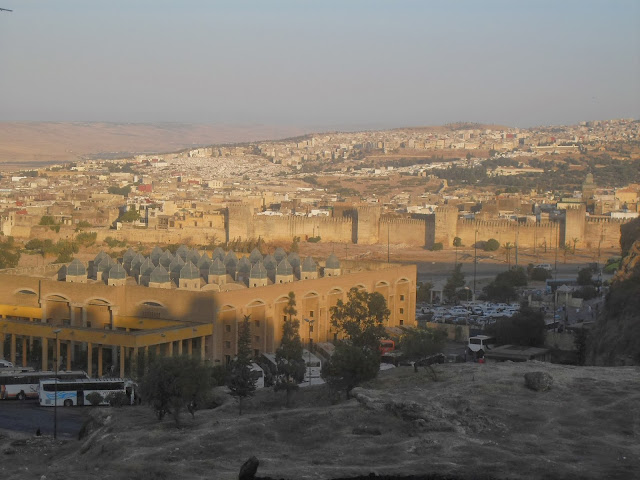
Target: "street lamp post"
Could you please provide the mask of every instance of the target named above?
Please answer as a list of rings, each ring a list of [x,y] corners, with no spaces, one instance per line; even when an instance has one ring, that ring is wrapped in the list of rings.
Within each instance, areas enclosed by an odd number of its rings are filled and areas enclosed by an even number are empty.
[[[57,384],[58,370],[59,354],[58,339],[58,335],[61,331],[60,329],[52,330],[55,335],[55,349],[56,353],[55,358],[55,369],[54,382],[54,431],[53,436],[55,440],[57,437]]]
[[[311,385],[311,354],[312,334],[313,324],[315,320],[304,318],[304,321],[308,323],[309,325],[309,343],[308,348],[309,356],[308,354],[309,360],[308,359],[309,366],[309,385]]]
[[[477,237],[478,231],[476,227],[475,231],[474,240],[474,269],[473,290],[473,298],[475,302],[476,294],[476,287],[477,265]]]

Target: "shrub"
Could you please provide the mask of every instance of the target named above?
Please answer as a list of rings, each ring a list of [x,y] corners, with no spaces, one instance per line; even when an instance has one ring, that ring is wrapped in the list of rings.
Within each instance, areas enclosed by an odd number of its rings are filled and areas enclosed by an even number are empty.
[[[104,397],[99,393],[95,391],[91,393],[86,397],[89,402],[90,402],[92,406],[97,406],[104,402]]]
[[[307,242],[312,243],[316,243],[320,242],[321,238],[320,236],[315,236],[317,237],[309,237],[307,240]]]
[[[584,300],[588,300],[597,297],[597,290],[595,286],[591,285],[587,285],[573,292],[573,298],[581,298]]]
[[[431,248],[431,251],[438,251],[443,250],[443,246],[442,242],[435,242]]]
[[[492,238],[490,239],[484,243],[483,249],[486,251],[497,251],[500,247],[500,243],[495,239]]]
[[[546,281],[546,280],[551,278],[553,274],[549,271],[543,268],[533,268],[531,271],[530,276],[531,280],[536,281]]]
[[[130,405],[130,400],[126,393],[122,391],[118,391],[110,393],[106,396],[106,401],[110,406],[115,407],[121,407],[124,405]]]

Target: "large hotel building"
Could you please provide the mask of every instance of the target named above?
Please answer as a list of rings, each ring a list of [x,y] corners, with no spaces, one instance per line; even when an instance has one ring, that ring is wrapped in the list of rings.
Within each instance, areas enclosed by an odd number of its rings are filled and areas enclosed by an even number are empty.
[[[302,259],[295,253],[286,254],[281,248],[266,257],[256,250],[243,257],[217,249],[210,255],[182,246],[174,253],[156,247],[147,258],[129,249],[122,259],[115,260],[102,252],[86,265],[77,259],[46,274],[8,272],[0,274],[0,355],[18,365],[51,369],[57,359],[61,369],[83,369],[93,376],[101,376],[109,370],[115,375],[126,376],[134,361],[144,355],[196,355],[214,365],[227,363],[236,353],[238,325],[249,314],[252,331],[252,346],[255,354],[275,352],[281,337],[284,310],[289,292],[295,292],[301,338],[325,343],[338,337],[330,322],[330,309],[353,288],[382,293],[391,312],[387,327],[415,326],[416,267],[374,262],[339,261],[333,254],[318,263],[310,257]]]

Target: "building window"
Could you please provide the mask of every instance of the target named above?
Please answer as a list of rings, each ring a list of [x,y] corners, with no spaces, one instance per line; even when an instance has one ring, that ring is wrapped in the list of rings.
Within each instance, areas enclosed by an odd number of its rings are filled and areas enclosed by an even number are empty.
[[[404,301],[405,300],[405,296],[404,295],[400,295],[400,301]]]
[[[400,307],[402,308],[399,308],[399,312],[400,314],[404,314],[404,308]]]
[[[226,332],[230,333],[231,331],[231,325],[227,324],[225,324],[225,332]]]
[[[229,355],[225,355],[225,364],[228,365],[230,364],[231,360],[231,356]]]
[[[314,318],[314,312],[312,309],[309,313],[310,318]]]
[[[225,341],[224,344],[225,348],[230,349],[231,347],[231,342],[229,341]]]
[[[256,343],[259,343],[260,342],[260,338],[259,336],[255,336],[254,340],[255,340]]]
[[[259,320],[255,320],[255,322],[254,323],[256,328],[259,328],[260,326],[260,322]]]
[[[287,321],[287,315],[283,315],[283,321]]]
[[[260,350],[258,349],[254,349],[254,357],[258,357],[260,354]]]
[[[314,331],[313,326],[313,324],[310,324],[309,327],[309,332],[312,333]]]
[[[404,320],[401,319],[399,322],[400,325],[402,326],[404,324]]]

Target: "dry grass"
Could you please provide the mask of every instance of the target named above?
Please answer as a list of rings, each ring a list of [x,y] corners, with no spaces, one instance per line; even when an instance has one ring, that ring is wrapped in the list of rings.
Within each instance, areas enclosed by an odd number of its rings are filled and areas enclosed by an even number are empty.
[[[449,364],[436,366],[439,381],[435,382],[427,371],[404,368],[388,370],[356,392],[358,398],[333,404],[325,386],[301,389],[296,395],[294,408],[284,409],[284,396],[265,389],[245,405],[245,413],[240,417],[232,400],[217,409],[198,412],[194,421],[187,415],[179,429],[169,420],[159,423],[148,408],[90,409],[105,425],[84,440],[54,443],[47,439],[32,439],[12,447],[10,438],[0,439],[0,450],[14,449],[0,468],[2,478],[25,478],[26,467],[31,475],[45,475],[49,478],[81,479],[93,474],[102,478],[236,478],[241,464],[252,454],[260,459],[259,474],[280,478],[334,478],[374,472],[392,474],[438,473],[468,477],[479,475],[501,478],[632,478],[640,467],[640,371],[637,367],[613,368],[570,367],[533,362],[525,364]],[[524,372],[543,369],[554,377],[553,390],[542,393],[524,388]],[[381,431],[382,435],[355,435],[352,428],[364,426]]]

